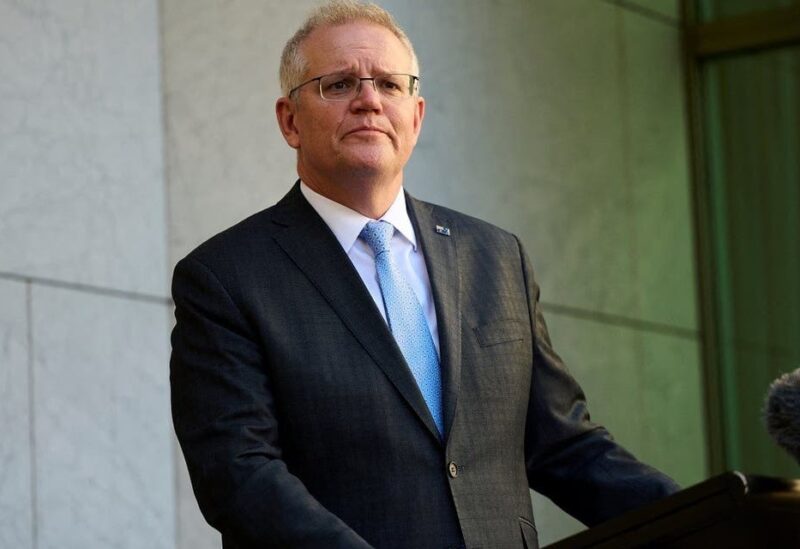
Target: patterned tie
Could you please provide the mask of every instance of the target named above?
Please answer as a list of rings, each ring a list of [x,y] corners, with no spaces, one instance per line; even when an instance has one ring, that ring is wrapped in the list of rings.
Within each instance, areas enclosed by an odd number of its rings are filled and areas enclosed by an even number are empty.
[[[385,221],[369,221],[360,233],[360,237],[367,243],[374,253],[378,281],[383,298],[390,329],[411,370],[440,433],[443,434],[443,424],[441,402],[441,381],[438,357],[423,310],[411,286],[398,267],[390,251],[390,243],[394,230],[394,226]]]

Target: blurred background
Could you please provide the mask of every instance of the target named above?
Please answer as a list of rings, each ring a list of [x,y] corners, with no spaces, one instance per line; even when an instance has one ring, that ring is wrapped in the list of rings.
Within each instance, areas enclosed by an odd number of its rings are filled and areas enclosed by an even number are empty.
[[[481,217],[518,234],[532,256],[554,345],[586,391],[593,416],[637,455],[688,486],[727,469],[798,478],[800,471],[766,436],[760,415],[769,381],[800,365],[800,8],[791,0],[384,0],[418,49],[427,111],[422,137],[406,172],[406,187],[413,195]],[[0,0],[0,548],[220,548],[220,537],[200,516],[171,427],[168,384],[171,270],[174,263],[207,237],[282,198],[295,180],[294,155],[281,138],[274,118],[279,51],[315,2],[306,0]],[[583,528],[546,499],[532,493],[542,543],[552,542]]]

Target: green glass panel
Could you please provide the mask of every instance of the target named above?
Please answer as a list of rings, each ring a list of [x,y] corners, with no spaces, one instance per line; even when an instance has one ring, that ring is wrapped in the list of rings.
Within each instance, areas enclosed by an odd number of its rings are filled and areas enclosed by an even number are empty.
[[[723,400],[721,404],[727,466],[748,472],[795,477],[800,476],[800,468],[772,443],[765,431],[762,414],[765,393],[771,381],[780,374],[800,367],[800,164],[800,46],[709,61],[702,66],[709,189],[711,198],[710,227],[714,248],[713,257],[715,312]]]
[[[755,12],[769,10],[775,8],[787,7],[793,5],[800,4],[800,0],[697,0],[698,19],[702,22],[708,22],[720,19],[742,15]]]

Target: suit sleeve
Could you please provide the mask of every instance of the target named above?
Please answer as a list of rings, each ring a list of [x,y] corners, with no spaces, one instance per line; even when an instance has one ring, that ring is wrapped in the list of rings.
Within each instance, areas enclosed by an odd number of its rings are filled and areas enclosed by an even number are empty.
[[[203,514],[209,523],[243,547],[305,547],[369,548],[368,544],[342,521],[327,510],[311,495],[300,480],[289,472],[281,456],[274,398],[262,352],[249,324],[226,290],[211,270],[198,260],[189,258],[176,265],[173,281],[173,294],[176,310],[176,325],[172,333],[170,372],[173,423],[186,460],[195,494]]]
[[[664,474],[640,462],[630,453],[616,443],[605,428],[591,422],[583,391],[552,348],[539,301],[539,292],[528,257],[520,244],[533,333],[533,365],[525,444],[526,466],[530,487],[545,495],[570,514],[587,525],[591,526],[645,504],[662,498],[678,490],[678,485]]]

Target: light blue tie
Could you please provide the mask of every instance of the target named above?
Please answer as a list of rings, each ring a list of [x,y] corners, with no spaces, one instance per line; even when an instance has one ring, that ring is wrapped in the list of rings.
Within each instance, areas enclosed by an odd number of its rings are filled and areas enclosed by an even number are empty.
[[[419,387],[440,434],[443,434],[443,425],[441,401],[441,379],[438,355],[422,308],[411,286],[398,267],[390,251],[390,243],[394,230],[394,226],[385,221],[369,221],[360,233],[360,237],[367,243],[374,253],[378,281],[383,298],[390,329]]]

